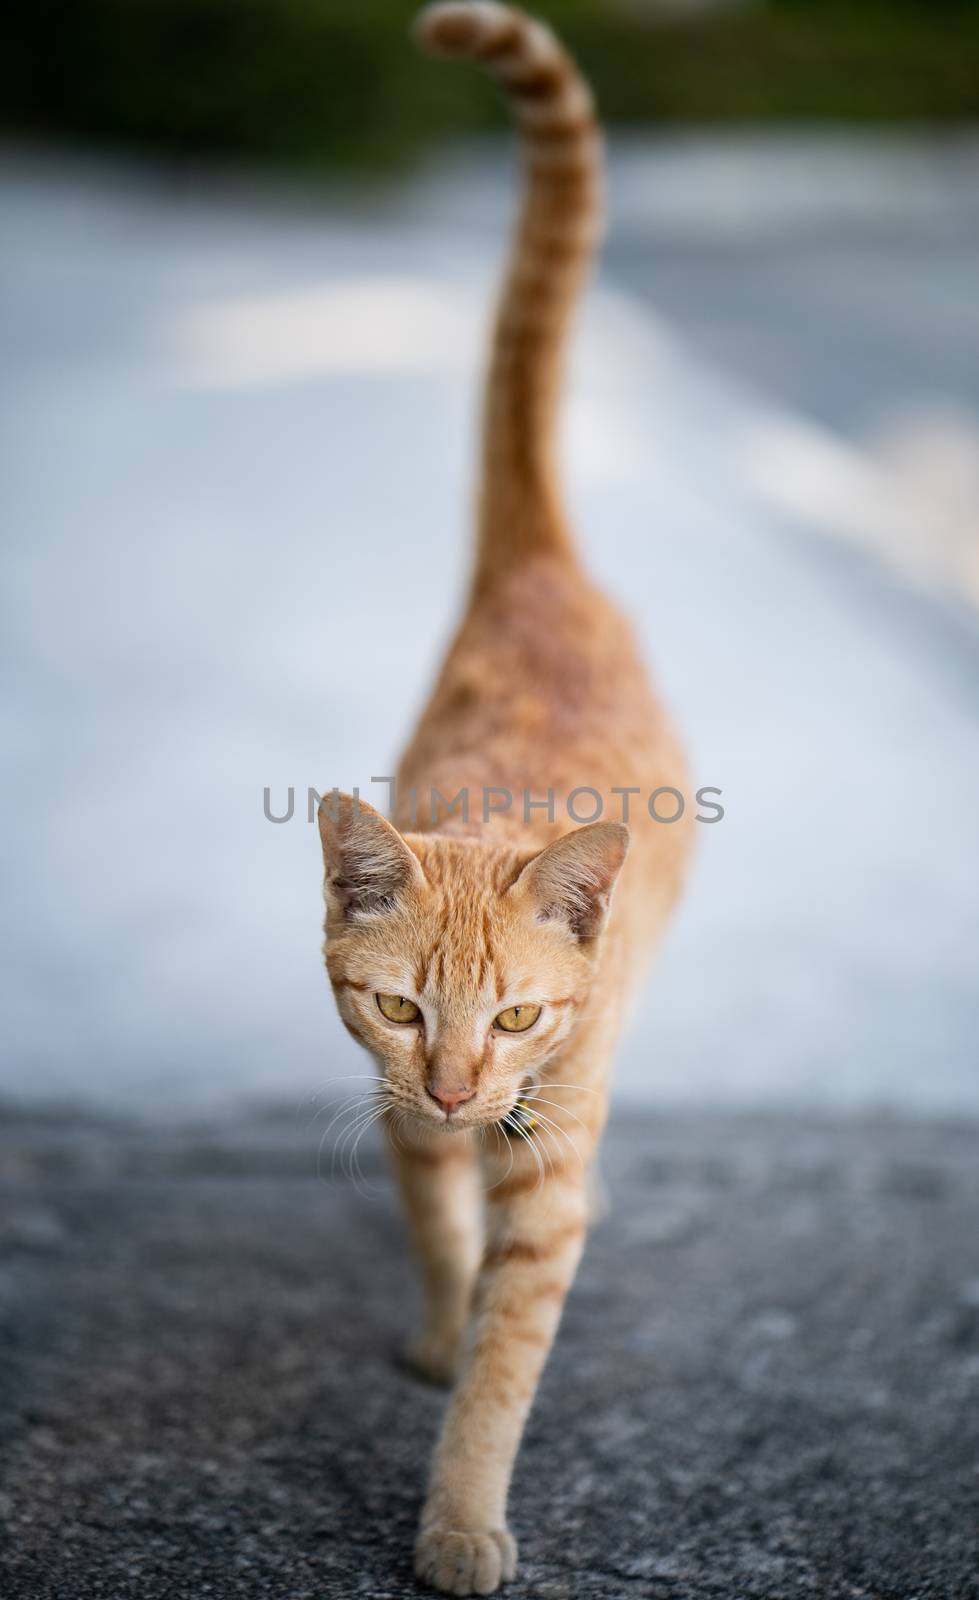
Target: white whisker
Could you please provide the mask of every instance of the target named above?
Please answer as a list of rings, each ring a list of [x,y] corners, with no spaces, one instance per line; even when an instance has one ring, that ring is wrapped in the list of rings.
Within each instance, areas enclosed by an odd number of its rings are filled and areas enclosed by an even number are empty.
[[[351,1116],[355,1120],[369,1095],[359,1094],[348,1098],[336,1112],[323,1132],[319,1141],[317,1156],[317,1176],[322,1180],[321,1164],[324,1147],[330,1132],[337,1122],[346,1117]]]
[[[558,1103],[534,1095],[529,1103],[535,1108],[544,1105],[561,1110],[563,1114],[572,1118],[582,1129],[585,1134],[591,1137],[591,1132],[578,1116],[569,1108]],[[553,1121],[555,1119],[544,1119]]]
[[[493,1184],[486,1187],[483,1192],[489,1193],[505,1181],[509,1177],[514,1165],[514,1151],[513,1142],[507,1138],[503,1140],[509,1151],[509,1162],[506,1173]],[[499,1141],[504,1137],[498,1120],[491,1124]]]
[[[325,1138],[334,1124],[344,1112],[352,1106],[362,1104],[374,1091],[359,1091],[345,1098],[336,1110],[334,1116],[324,1131],[323,1138]],[[324,1112],[330,1109],[329,1105],[322,1108]]]
[[[335,1140],[331,1158],[331,1182],[335,1179],[337,1158],[363,1117],[370,1114],[378,1103],[379,1091],[370,1091],[366,1094],[360,1096],[354,1106],[345,1108],[344,1114],[349,1120],[346,1126],[338,1134]],[[325,1132],[320,1144],[321,1151],[327,1135],[338,1118],[334,1118]],[[386,1097],[382,1103],[386,1104]]]
[[[528,1093],[542,1088],[553,1089],[565,1088],[595,1095],[600,1095],[602,1091],[593,1087],[583,1085],[547,1080],[543,1080],[539,1083],[533,1083],[524,1086],[523,1092]]]
[[[351,1145],[355,1145],[361,1133],[385,1111],[386,1105],[373,1104],[362,1108],[344,1130],[334,1148],[331,1164],[331,1177],[335,1175],[337,1162],[339,1159],[341,1171],[346,1173],[353,1181],[354,1177],[353,1169],[348,1167],[347,1162]]]
[[[370,1186],[364,1176],[359,1162],[358,1149],[360,1143],[366,1133],[385,1113],[388,1109],[386,1105],[382,1105],[361,1126],[350,1152],[350,1167],[355,1189],[356,1187],[359,1193],[358,1181],[364,1184],[366,1190],[370,1191]]]
[[[513,1129],[517,1136],[524,1139],[533,1156],[537,1166],[539,1175],[536,1189],[541,1188],[546,1175],[536,1142],[531,1135],[532,1131],[523,1124],[511,1121],[509,1112],[502,1120],[502,1124]]]
[[[553,1120],[541,1112],[538,1117],[548,1130],[552,1130],[562,1135],[581,1164],[584,1165],[584,1159],[580,1151],[569,1133]],[[534,1107],[538,1105],[538,1101],[533,1101]]]

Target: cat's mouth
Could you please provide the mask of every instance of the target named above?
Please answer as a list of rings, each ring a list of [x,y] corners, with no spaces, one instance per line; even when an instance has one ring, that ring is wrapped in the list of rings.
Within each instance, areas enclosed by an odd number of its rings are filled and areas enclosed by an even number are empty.
[[[433,1127],[445,1134],[454,1134],[460,1132],[471,1132],[480,1128],[496,1127],[508,1138],[520,1137],[530,1138],[540,1121],[529,1098],[520,1095],[508,1109],[500,1115],[488,1115],[470,1121],[454,1113],[438,1118]],[[429,1120],[425,1118],[426,1125],[433,1126]]]

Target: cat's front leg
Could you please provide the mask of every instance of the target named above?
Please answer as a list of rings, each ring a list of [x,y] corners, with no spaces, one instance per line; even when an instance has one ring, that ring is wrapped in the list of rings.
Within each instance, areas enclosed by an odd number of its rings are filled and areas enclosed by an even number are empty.
[[[586,1225],[587,1203],[582,1169],[572,1164],[541,1177],[529,1150],[520,1150],[509,1179],[490,1195],[489,1235],[478,1282],[468,1353],[460,1380],[452,1398],[436,1453],[416,1547],[416,1575],[441,1591],[457,1595],[486,1594],[514,1576],[517,1549],[506,1525],[507,1496],[513,1465],[532,1400],[581,1254]]]
[[[424,1301],[421,1327],[404,1352],[411,1366],[432,1382],[449,1385],[456,1376],[463,1335],[469,1318],[473,1288],[483,1246],[483,1213],[479,1170],[475,1151],[466,1135],[448,1135],[388,1125],[389,1148],[421,1274]]]

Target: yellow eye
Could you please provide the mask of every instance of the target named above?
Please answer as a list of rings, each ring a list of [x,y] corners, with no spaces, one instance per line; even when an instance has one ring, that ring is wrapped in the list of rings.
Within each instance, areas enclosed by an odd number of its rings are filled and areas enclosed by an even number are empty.
[[[500,1013],[495,1019],[495,1026],[506,1032],[517,1033],[526,1031],[534,1025],[541,1013],[542,1007],[530,1005],[515,1005]]]
[[[376,998],[378,1006],[381,1012],[388,1020],[396,1023],[405,1024],[413,1023],[419,1020],[421,1015],[419,1007],[412,1001],[402,996],[377,993]]]

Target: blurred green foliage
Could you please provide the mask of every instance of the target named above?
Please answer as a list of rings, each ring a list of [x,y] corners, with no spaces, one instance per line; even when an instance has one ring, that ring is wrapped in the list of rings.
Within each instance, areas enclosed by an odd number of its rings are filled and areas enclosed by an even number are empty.
[[[114,143],[188,156],[216,155],[317,169],[396,165],[442,135],[500,125],[500,109],[491,85],[473,68],[432,62],[416,54],[409,36],[411,0],[8,0],[0,67],[0,113],[8,132]],[[780,0],[686,13],[639,0],[543,0],[535,9],[556,23],[589,72],[607,120],[617,124],[828,119],[949,121],[979,116],[979,3],[952,0]]]

